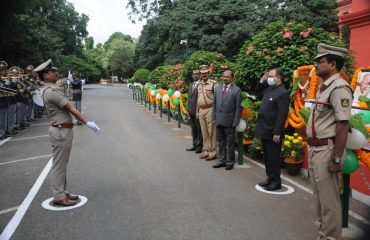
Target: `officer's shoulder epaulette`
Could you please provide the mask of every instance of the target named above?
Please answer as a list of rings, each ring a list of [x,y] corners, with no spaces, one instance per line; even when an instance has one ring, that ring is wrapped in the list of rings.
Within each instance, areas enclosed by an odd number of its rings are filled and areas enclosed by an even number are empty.
[[[339,78],[335,80],[332,85],[332,89],[329,95],[329,99],[330,99],[332,94],[334,90],[341,89],[343,88],[348,90],[351,94],[353,99],[353,92],[350,86],[347,81],[342,78]]]

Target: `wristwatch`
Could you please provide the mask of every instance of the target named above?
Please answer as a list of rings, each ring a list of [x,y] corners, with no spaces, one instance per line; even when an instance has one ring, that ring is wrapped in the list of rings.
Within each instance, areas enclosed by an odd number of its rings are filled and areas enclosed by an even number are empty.
[[[333,157],[333,159],[334,163],[338,164],[341,163],[341,158],[335,157]]]

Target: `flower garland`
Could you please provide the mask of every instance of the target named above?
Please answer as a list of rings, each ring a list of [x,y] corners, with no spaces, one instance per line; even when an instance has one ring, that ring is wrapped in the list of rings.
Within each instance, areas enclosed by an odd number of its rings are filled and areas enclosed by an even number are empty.
[[[181,110],[184,115],[188,115],[188,112],[186,110],[182,100],[182,96],[180,99],[179,97]]]
[[[359,161],[369,168],[370,168],[370,152],[368,152],[364,150],[357,150],[355,151]]]
[[[313,67],[311,70],[310,75],[311,73],[310,79],[310,83],[308,92],[307,99],[313,99],[315,98],[318,85],[318,77],[317,77],[315,68]]]
[[[287,128],[289,124],[296,129],[304,127],[305,124],[303,120],[300,116],[299,111],[304,108],[304,104],[301,97],[302,91],[301,87],[298,87],[293,97],[294,103],[294,109],[290,108],[289,114],[287,120],[285,124],[285,128]],[[315,67],[312,65],[308,65],[306,66],[302,66],[297,68],[294,72],[292,82],[293,80],[293,85],[295,85],[295,82],[298,81],[301,71],[309,70],[313,71],[311,70]],[[311,86],[312,82],[308,79],[305,85],[306,87],[308,82],[310,83],[309,86]]]

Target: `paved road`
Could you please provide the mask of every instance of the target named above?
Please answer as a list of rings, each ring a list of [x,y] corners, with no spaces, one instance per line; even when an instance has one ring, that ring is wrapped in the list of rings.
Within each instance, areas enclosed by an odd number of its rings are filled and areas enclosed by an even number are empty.
[[[186,126],[179,130],[175,122],[167,123],[165,118],[159,120],[159,114],[154,115],[142,106],[132,101],[131,92],[128,88],[103,87],[96,85],[88,85],[83,98],[83,112],[88,119],[97,122],[109,138],[102,133],[95,134],[84,126],[74,127],[74,143],[71,155],[68,174],[70,191],[88,197],[88,202],[81,207],[66,211],[54,211],[46,210],[40,205],[43,201],[51,197],[48,177],[43,183],[14,233],[11,239],[108,239],[128,239],[132,240],[153,239],[163,240],[184,239],[204,240],[271,239],[314,239],[316,231],[312,195],[296,187],[294,193],[287,195],[272,195],[260,192],[255,189],[255,183],[265,178],[264,169],[250,162],[249,168],[227,171],[210,167],[215,163],[201,160],[194,154],[183,150],[191,144],[190,131]],[[15,210],[23,201],[50,159],[51,148],[46,135],[48,127],[46,116],[43,119],[0,146],[1,155],[0,166],[0,214],[0,229],[4,229],[15,214]],[[351,218],[351,223],[362,227],[367,226]],[[120,147],[108,138],[113,139],[124,147]]]

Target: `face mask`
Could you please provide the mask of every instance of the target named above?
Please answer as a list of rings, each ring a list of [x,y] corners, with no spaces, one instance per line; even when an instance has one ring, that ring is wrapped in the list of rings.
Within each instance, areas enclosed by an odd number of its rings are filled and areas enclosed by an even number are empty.
[[[268,77],[267,80],[267,84],[271,86],[276,84],[275,79],[272,77]]]

